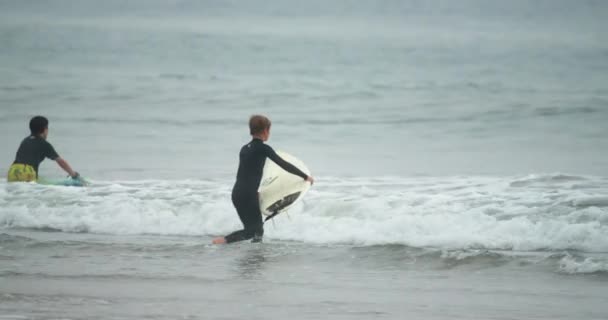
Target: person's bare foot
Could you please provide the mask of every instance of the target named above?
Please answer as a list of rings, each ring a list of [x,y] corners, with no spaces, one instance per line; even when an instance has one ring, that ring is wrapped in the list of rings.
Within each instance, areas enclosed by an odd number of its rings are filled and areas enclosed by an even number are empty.
[[[215,244],[224,244],[226,243],[226,239],[223,237],[220,237],[213,239],[212,243]]]

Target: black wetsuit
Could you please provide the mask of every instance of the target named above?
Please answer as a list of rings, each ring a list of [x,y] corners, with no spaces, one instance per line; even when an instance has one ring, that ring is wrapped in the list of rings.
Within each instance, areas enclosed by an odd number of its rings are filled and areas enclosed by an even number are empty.
[[[224,237],[228,243],[254,238],[254,241],[260,241],[263,235],[263,223],[258,198],[258,190],[263,173],[263,169],[266,159],[269,158],[286,171],[299,176],[305,179],[309,178],[306,174],[293,165],[282,159],[271,147],[267,145],[260,139],[254,138],[252,141],[242,147],[239,156],[240,159],[236,182],[232,191],[232,201],[244,226],[243,230],[236,231]]]
[[[32,166],[38,174],[39,165],[46,157],[52,160],[56,160],[59,156],[51,144],[40,136],[29,136],[23,140],[16,154],[14,164],[24,164]]]

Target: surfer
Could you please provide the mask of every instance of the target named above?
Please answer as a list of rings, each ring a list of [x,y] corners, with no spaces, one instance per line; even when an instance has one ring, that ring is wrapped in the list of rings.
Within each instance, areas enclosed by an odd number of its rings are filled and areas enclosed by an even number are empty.
[[[16,181],[26,182],[37,181],[39,164],[46,158],[56,161],[58,165],[74,179],[79,179],[79,174],[71,168],[67,161],[59,156],[51,144],[47,141],[48,131],[48,119],[42,116],[35,116],[30,121],[29,125],[31,134],[22,141],[17,151],[15,160],[9,169],[7,177],[8,182],[18,182]]]
[[[269,158],[286,171],[301,177],[308,182],[314,183],[313,177],[307,175],[296,167],[283,159],[268,145],[263,143],[269,139],[270,133],[271,122],[267,117],[260,115],[254,115],[250,117],[249,123],[250,133],[253,139],[241,148],[239,155],[239,164],[236,181],[232,191],[232,201],[235,208],[244,227],[244,229],[233,232],[224,237],[218,237],[213,240],[213,244],[220,244],[229,243],[251,239],[253,238],[253,242],[260,242],[264,234],[262,216],[259,205],[258,196],[258,190],[263,173],[263,169],[266,159]]]

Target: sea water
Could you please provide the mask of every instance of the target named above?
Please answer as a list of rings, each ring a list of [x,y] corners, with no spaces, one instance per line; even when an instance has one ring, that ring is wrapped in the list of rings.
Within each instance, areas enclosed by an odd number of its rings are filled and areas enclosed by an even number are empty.
[[[608,317],[608,61],[608,5],[597,1],[457,1],[248,1],[66,1],[0,2],[0,170],[7,172],[32,115],[42,114],[50,119],[49,141],[72,166],[93,183],[83,188],[0,182],[0,319],[285,319],[405,319],[603,319]],[[317,180],[303,201],[265,226],[265,243],[211,246],[211,239],[242,227],[230,201],[241,146],[249,140],[247,117],[260,112],[273,120],[269,145],[302,158]],[[40,175],[53,180],[65,174],[49,159],[41,164]]]

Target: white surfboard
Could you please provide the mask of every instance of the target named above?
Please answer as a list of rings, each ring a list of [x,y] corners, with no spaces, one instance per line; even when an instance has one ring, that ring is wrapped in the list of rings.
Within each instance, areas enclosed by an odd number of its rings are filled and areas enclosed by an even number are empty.
[[[261,212],[266,216],[270,216],[275,213],[280,213],[290,208],[302,198],[310,188],[310,184],[304,180],[299,176],[289,173],[280,167],[273,161],[267,158],[263,170],[262,178],[259,189],[259,200]],[[281,151],[277,151],[277,154],[286,161],[292,164],[309,176],[311,171],[305,166],[303,162],[291,155]]]

